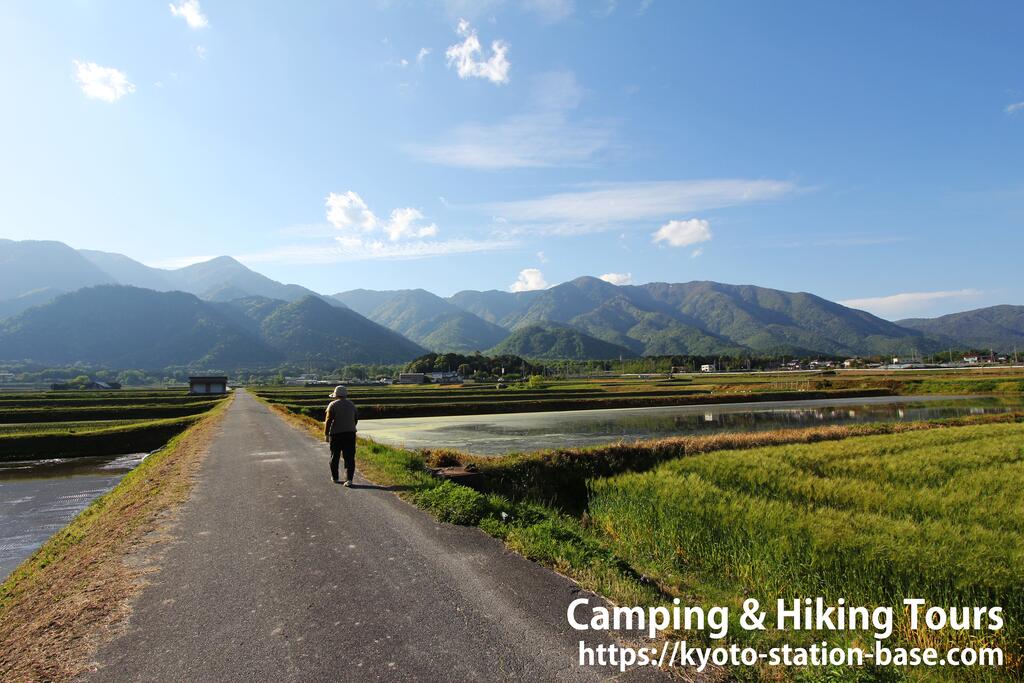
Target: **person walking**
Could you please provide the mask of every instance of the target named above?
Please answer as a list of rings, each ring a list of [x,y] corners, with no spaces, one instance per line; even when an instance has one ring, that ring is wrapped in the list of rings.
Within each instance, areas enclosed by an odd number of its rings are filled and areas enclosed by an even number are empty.
[[[343,454],[346,473],[344,485],[349,488],[352,484],[355,468],[357,410],[354,404],[347,397],[347,388],[339,384],[329,396],[332,400],[328,405],[325,412],[325,439],[329,443],[331,456],[330,465],[332,479],[335,483],[339,483],[339,459]]]

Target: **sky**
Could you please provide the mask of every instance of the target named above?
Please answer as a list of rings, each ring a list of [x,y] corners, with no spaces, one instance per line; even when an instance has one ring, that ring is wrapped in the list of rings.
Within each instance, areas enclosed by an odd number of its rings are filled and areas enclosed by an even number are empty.
[[[424,288],[444,296],[466,289],[530,290],[591,274],[618,284],[707,280],[810,292],[893,319],[935,315],[1001,303],[1024,304],[1024,44],[1024,3],[834,3],[635,0],[468,0],[282,3],[253,0],[60,1],[0,4],[0,110],[2,238],[62,240],[74,247],[119,252],[151,265],[171,267],[226,254],[271,277],[328,293],[354,289]]]

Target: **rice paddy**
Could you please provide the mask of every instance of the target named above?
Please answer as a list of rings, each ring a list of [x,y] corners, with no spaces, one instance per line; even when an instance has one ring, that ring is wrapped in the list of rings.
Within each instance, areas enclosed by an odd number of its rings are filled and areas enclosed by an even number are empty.
[[[781,670],[758,666],[728,672],[739,680],[780,681],[1022,680],[1024,674],[1024,414],[1011,412],[922,422],[852,425],[744,433],[697,435],[586,448],[562,448],[495,458],[442,449],[412,452],[370,443],[364,450],[366,464],[385,483],[410,485],[413,500],[443,520],[478,525],[521,553],[569,575],[620,604],[665,604],[676,598],[706,607],[724,605],[737,615],[744,599],[754,596],[771,605],[776,598],[820,597],[849,604],[894,607],[898,622],[889,646],[997,646],[1005,651],[1005,666],[962,669],[879,667]],[[853,373],[814,391],[881,389],[910,394],[977,392],[1020,399],[1020,375],[868,375]],[[735,381],[699,385],[696,377],[680,392],[634,381],[630,386],[583,382],[558,384],[527,400],[602,401],[619,392],[680,400],[773,392],[769,385]],[[902,599],[923,598],[929,606],[1001,606],[1007,622],[999,632],[910,631]],[[387,406],[452,405],[477,399],[492,405],[515,399],[477,388],[404,388],[351,391],[361,410],[371,400]],[[731,628],[731,642],[754,646],[807,645],[825,638],[837,645],[866,644],[871,635],[808,632],[761,633]],[[473,463],[484,475],[481,494],[423,479],[421,469]],[[311,421],[325,390],[261,391],[267,399]]]
[[[189,396],[184,389],[68,392],[63,391],[6,393],[0,394],[0,460],[26,460],[46,458],[120,454],[154,449],[193,423],[218,403],[221,398]]]

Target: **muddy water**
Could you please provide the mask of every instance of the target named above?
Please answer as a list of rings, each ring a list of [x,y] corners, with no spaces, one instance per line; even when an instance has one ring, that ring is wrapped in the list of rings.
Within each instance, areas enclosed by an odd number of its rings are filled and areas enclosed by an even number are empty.
[[[69,522],[92,501],[115,486],[125,474],[142,461],[146,454],[127,455],[95,458],[58,459],[0,463],[0,581],[4,578],[53,534]]]
[[[839,424],[909,421],[1021,410],[1021,401],[982,397],[929,396],[925,397],[885,397],[644,408],[367,420],[359,422],[360,435],[385,443],[413,448],[454,448],[482,455],[497,455],[557,447],[597,445],[621,440],[629,441],[678,435],[722,432],[755,431]]]

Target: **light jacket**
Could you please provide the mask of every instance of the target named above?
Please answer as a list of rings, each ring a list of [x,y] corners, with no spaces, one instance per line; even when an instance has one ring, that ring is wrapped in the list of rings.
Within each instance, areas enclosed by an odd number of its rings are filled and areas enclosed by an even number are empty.
[[[337,399],[329,403],[326,409],[325,418],[325,434],[329,435],[347,432],[355,432],[358,419],[356,406],[349,399]]]

